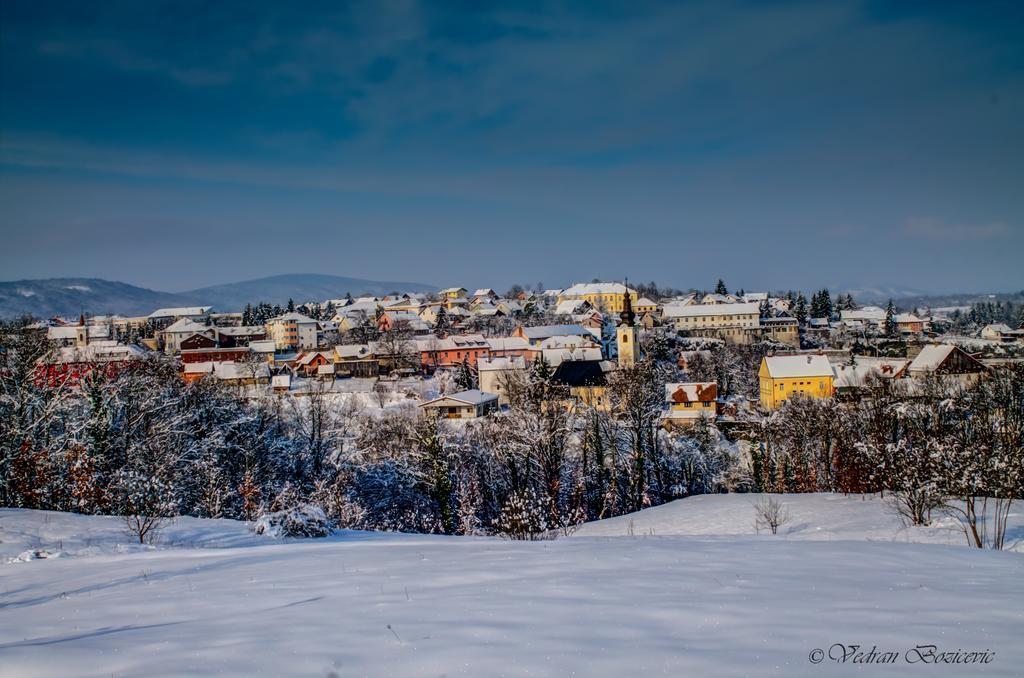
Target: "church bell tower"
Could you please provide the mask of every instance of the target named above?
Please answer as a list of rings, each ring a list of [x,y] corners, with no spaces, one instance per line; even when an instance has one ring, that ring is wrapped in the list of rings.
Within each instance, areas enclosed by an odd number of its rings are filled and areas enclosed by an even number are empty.
[[[632,308],[632,304],[627,279],[622,309],[619,323],[616,330],[617,337],[618,363],[620,368],[632,367],[640,360],[640,354],[635,323],[635,314]]]

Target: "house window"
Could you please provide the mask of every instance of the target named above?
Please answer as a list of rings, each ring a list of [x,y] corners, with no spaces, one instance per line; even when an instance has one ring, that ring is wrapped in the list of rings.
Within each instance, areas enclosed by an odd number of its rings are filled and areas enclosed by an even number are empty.
[[[623,343],[628,343],[628,335],[623,335]]]
[[[779,390],[782,391],[784,390],[784,384],[780,384],[779,386]]]

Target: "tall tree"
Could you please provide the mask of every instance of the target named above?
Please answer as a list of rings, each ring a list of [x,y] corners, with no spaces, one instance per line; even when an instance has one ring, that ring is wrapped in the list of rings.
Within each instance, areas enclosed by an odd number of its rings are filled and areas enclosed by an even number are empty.
[[[440,305],[435,318],[434,327],[434,333],[437,337],[442,338],[446,337],[451,328],[451,321],[445,307]]]
[[[898,327],[896,319],[896,310],[892,299],[890,297],[886,309],[884,323],[884,333],[886,337],[896,337],[898,332]]]
[[[801,325],[806,324],[808,315],[807,301],[802,292],[797,295],[793,309],[794,315]]]

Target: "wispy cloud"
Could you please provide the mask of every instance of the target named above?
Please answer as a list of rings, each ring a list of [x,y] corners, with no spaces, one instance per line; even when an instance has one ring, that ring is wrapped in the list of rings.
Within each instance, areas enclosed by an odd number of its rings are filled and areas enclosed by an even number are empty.
[[[902,230],[905,235],[931,240],[944,241],[959,241],[986,240],[1009,235],[1011,231],[1008,225],[1002,222],[998,222],[983,224],[947,223],[941,220],[933,218],[912,218],[905,223]]]

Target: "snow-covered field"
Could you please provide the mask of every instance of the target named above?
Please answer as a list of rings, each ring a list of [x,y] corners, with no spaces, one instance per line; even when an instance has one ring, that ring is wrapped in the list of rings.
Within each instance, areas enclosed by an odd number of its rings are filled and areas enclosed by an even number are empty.
[[[753,535],[753,495],[697,497],[583,527],[574,537],[544,542],[509,542],[496,539],[343,532],[324,540],[278,542],[251,534],[241,522],[182,519],[166,530],[157,549],[129,545],[116,519],[18,510],[0,510],[0,672],[4,676],[234,675],[405,676],[870,675],[1021,676],[1024,670],[1024,555],[967,549],[959,535],[942,528],[903,530],[877,499],[826,495],[786,496],[792,519],[779,536]],[[905,652],[918,645],[936,645],[940,651],[991,651],[990,664],[907,665]],[[900,653],[897,664],[857,666],[828,659],[837,643]],[[7,563],[27,549],[67,552],[62,558]],[[819,665],[808,659],[819,647],[827,654]],[[1023,529],[1019,514],[1012,529]]]

